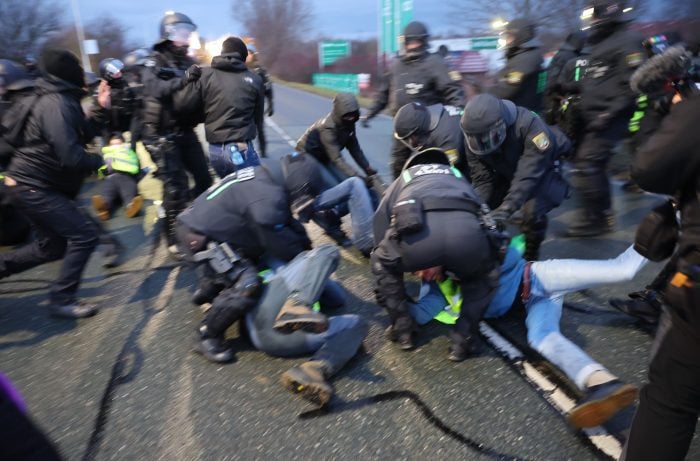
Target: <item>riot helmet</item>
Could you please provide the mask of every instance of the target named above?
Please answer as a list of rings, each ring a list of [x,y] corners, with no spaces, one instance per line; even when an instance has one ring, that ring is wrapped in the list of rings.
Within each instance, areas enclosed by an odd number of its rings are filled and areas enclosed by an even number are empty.
[[[625,0],[591,0],[584,8],[581,17],[583,30],[591,29],[594,33],[599,30],[608,28],[622,22],[622,19],[626,5]]]
[[[112,58],[105,58],[99,64],[99,71],[100,77],[104,80],[111,86],[118,84],[124,81],[123,79],[124,63],[118,59]]]
[[[175,47],[187,49],[189,47],[189,43],[192,33],[196,31],[197,27],[189,17],[181,13],[169,11],[164,16],[160,24],[160,39],[157,44],[161,44],[167,41],[171,42]]]
[[[414,59],[424,55],[428,48],[429,33],[427,27],[422,22],[416,21],[411,21],[404,29],[401,39],[401,47],[403,56],[408,59]]]
[[[150,56],[151,52],[146,48],[139,48],[128,53],[124,56],[122,60],[124,64],[127,69],[136,66],[141,66],[145,64],[147,58]]]
[[[536,25],[530,20],[523,18],[518,18],[507,23],[503,32],[502,33],[505,43],[506,49],[512,49],[519,48],[536,38]]]
[[[394,118],[394,138],[411,149],[419,148],[424,144],[428,137],[430,130],[430,114],[426,106],[418,102],[414,102],[405,105],[399,109]]]
[[[466,106],[460,124],[466,140],[467,146],[472,153],[482,156],[491,154],[501,147],[507,136],[507,129],[514,118],[513,107],[506,106],[507,101],[503,101],[490,94],[479,94],[471,99]]]

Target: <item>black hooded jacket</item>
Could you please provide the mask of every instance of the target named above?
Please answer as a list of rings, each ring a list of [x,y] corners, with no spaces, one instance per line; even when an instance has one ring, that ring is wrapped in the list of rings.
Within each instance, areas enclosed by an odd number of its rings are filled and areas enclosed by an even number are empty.
[[[353,95],[340,93],[334,99],[332,112],[325,117],[315,122],[299,139],[296,146],[297,151],[310,154],[323,164],[333,163],[347,177],[357,176],[356,170],[345,161],[341,153],[346,148],[360,168],[366,172],[370,166],[359,144],[356,134],[355,123],[344,123],[341,119],[343,115],[354,112],[359,112],[359,105]]]
[[[257,135],[257,126],[262,123],[264,110],[264,88],[260,77],[248,68],[236,53],[219,55],[213,58],[211,67],[202,69],[202,74],[199,80],[189,84],[174,97],[176,113],[186,112],[203,114],[203,121],[205,125],[206,140],[210,143],[219,144],[230,142],[251,142]]]
[[[389,105],[392,116],[404,105],[414,102],[419,102],[427,106],[440,103],[446,105],[450,105],[462,108],[465,103],[461,82],[453,80],[450,76],[444,60],[441,56],[426,53],[421,56],[413,59],[406,57],[396,59],[392,62],[389,72],[385,75],[381,85],[369,110],[368,118],[374,117]]]
[[[86,118],[80,103],[83,90],[61,79],[50,77],[37,79],[36,88],[38,96],[33,108],[27,119],[23,134],[23,147],[19,147],[15,152],[8,169],[7,175],[24,185],[57,191],[73,198],[77,195],[85,178],[102,167],[103,161],[100,155],[86,152],[84,144],[98,133],[100,122],[104,122],[104,113],[98,110],[90,120]]]
[[[519,46],[511,48],[507,51],[505,67],[498,72],[495,85],[489,92],[501,99],[507,99],[519,106],[538,112],[542,109],[542,102],[544,90],[544,81],[541,85],[539,81],[542,70],[543,58],[540,48],[539,40],[535,38]]]
[[[567,37],[565,42],[553,57],[547,69],[547,89],[550,90],[560,81],[560,77],[567,63],[580,55],[585,43],[585,35],[581,32],[572,32]]]

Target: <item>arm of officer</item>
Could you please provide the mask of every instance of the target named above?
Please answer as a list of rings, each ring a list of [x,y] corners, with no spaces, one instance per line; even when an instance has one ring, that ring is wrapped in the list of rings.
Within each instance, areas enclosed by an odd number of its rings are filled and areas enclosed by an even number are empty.
[[[392,77],[390,72],[386,72],[383,76],[379,87],[376,92],[368,113],[366,117],[367,119],[371,119],[381,112],[388,105],[391,89],[391,85]]]
[[[360,168],[368,175],[370,175],[377,172],[372,170],[368,161],[365,156],[363,151],[360,146],[355,132],[349,137],[347,148],[348,151]]]
[[[146,67],[142,73],[142,82],[144,86],[144,94],[158,99],[162,99],[171,95],[182,88],[184,84],[184,80],[175,76],[167,80],[159,78],[156,73],[157,72],[156,67]]]
[[[61,100],[54,109],[41,112],[43,130],[42,134],[54,150],[62,165],[67,168],[88,173],[98,170],[103,164],[102,156],[96,154],[85,152],[83,134],[79,128],[87,125],[81,120],[84,116],[78,105],[65,104]]]
[[[401,180],[397,179],[389,186],[375,212],[373,219],[373,230],[375,247],[382,241],[387,231],[391,224],[392,209],[401,188],[397,185]]]
[[[437,91],[442,95],[442,100],[443,104],[462,108],[465,106],[463,89],[460,81],[453,80],[450,76],[449,71],[443,59],[435,56],[431,63],[434,64],[433,70],[436,80],[435,82]]]
[[[643,49],[635,44],[635,46],[625,52],[620,54],[615,76],[617,89],[616,96],[610,103],[606,112],[605,118],[608,120],[616,118],[620,114],[626,112],[631,111],[635,104],[637,95],[632,91],[629,83],[632,75],[637,68],[643,63]]]
[[[493,171],[481,162],[476,154],[467,149],[467,161],[469,166],[472,185],[474,190],[485,204],[489,202],[493,189],[493,183],[495,179]]]
[[[519,209],[532,194],[548,167],[548,163],[553,157],[552,151],[556,148],[554,139],[551,139],[551,134],[544,123],[539,117],[533,116],[529,127],[526,131],[522,156],[520,158],[508,193],[499,207],[512,213]]]
[[[690,179],[700,171],[700,157],[697,153],[697,148],[700,144],[700,131],[697,126],[697,121],[700,116],[700,96],[694,96],[690,99],[682,101],[672,106],[670,114],[664,119],[660,127],[652,137],[646,142],[635,156],[632,166],[632,176],[642,189],[652,192],[671,195],[687,184]]]
[[[319,134],[321,142],[328,156],[335,166],[345,175],[349,177],[357,176],[356,170],[349,165],[343,158],[341,152],[342,147],[338,144],[337,137],[331,128],[321,127]]]

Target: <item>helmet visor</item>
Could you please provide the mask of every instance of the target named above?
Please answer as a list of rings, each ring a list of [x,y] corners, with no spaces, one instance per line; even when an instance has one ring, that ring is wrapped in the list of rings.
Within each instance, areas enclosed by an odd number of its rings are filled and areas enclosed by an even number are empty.
[[[116,59],[114,59],[105,65],[104,70],[104,77],[112,79],[117,79],[121,78],[124,66],[123,62]]]
[[[491,126],[488,131],[480,133],[465,133],[466,142],[470,150],[477,155],[487,155],[498,149],[504,142],[506,135],[506,126],[505,121],[501,119]]]
[[[197,29],[194,25],[186,23],[176,23],[165,26],[165,28],[168,40],[172,41],[175,45],[180,47],[185,46],[189,46],[190,40],[192,33]]]

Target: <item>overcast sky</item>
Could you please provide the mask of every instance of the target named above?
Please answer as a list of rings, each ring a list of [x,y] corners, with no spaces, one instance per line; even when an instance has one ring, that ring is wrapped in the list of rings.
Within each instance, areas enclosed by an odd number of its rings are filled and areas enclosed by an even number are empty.
[[[206,38],[215,38],[228,33],[237,34],[242,33],[240,24],[234,21],[231,9],[231,0],[76,0],[84,23],[107,12],[116,17],[129,27],[130,36],[135,41],[140,43],[145,41],[152,43],[158,31],[158,24],[164,12],[168,10],[173,10],[185,13],[198,25],[200,34]],[[310,0],[314,8],[315,15],[313,27],[317,35],[344,38],[359,38],[377,35],[377,23],[378,0]],[[422,0],[414,0],[414,17],[425,21],[433,32],[447,29],[448,8],[445,1]],[[66,19],[72,21],[71,0],[57,0],[66,5]]]

